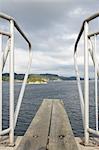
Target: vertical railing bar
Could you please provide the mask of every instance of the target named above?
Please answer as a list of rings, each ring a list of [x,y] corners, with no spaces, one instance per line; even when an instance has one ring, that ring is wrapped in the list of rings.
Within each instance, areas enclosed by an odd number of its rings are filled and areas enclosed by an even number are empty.
[[[2,70],[3,70],[8,56],[10,49],[10,37],[7,41],[7,42],[4,52],[3,59],[3,63]]]
[[[85,108],[84,112],[85,124],[84,130],[85,138],[85,145],[88,145],[89,141],[89,135],[88,131],[89,125],[89,77],[88,73],[89,75],[88,70],[88,64],[89,66],[88,61],[88,24],[89,23],[85,22],[84,27],[84,94]]]
[[[10,130],[11,128],[10,132],[9,137],[10,135],[9,139],[10,137],[10,145],[13,146],[14,146],[14,24],[13,20],[10,21],[10,25],[11,39],[10,54],[10,123],[9,121],[10,125]]]
[[[0,34],[0,133],[2,130],[2,70],[3,56],[3,43],[2,34]]]
[[[79,93],[80,100],[81,110],[82,115],[83,125],[84,127],[84,99],[82,91],[82,89],[80,81],[80,77],[77,64],[77,57],[75,53],[74,55],[74,59],[75,69],[77,80],[78,89]]]
[[[9,76],[10,80],[9,97],[9,128],[2,131],[2,100],[1,98],[0,101],[0,117],[1,115],[0,120],[1,118],[0,127],[0,132],[1,130],[0,134],[3,135],[7,134],[10,130],[9,137],[10,146],[14,146],[14,128],[16,124],[20,108],[21,104],[25,89],[28,76],[28,75],[30,68],[32,59],[31,44],[25,35],[21,30],[14,20],[14,19],[10,17],[10,18],[6,20],[9,20],[10,24],[10,33],[7,46],[6,47],[4,52],[3,54],[2,43],[2,37],[1,39],[2,33],[0,33],[0,54],[1,52],[0,58],[1,56],[0,63],[0,80],[2,84],[2,73],[2,72],[4,68],[6,60],[7,60],[8,54],[9,53],[10,53],[9,56],[9,60],[10,78]],[[28,68],[25,75],[24,79],[19,96],[18,101],[17,107],[15,112],[15,116],[14,113],[14,27],[16,27],[16,28],[20,33],[25,40],[26,40],[29,45],[29,63]],[[2,85],[1,83],[0,86],[0,93],[2,94]],[[4,19],[8,18],[5,15]],[[6,34],[8,34],[3,32],[4,36]],[[3,96],[1,95],[0,95],[0,98]]]
[[[28,76],[31,65],[32,59],[31,50],[30,48],[29,59],[29,63],[28,68],[25,74],[25,75],[21,89],[18,99],[18,101],[16,107],[14,118],[15,118],[14,127],[15,127],[17,122],[18,116],[20,109],[22,101],[22,97],[23,99],[25,89]]]
[[[96,34],[94,37],[94,55],[95,61],[94,59],[95,63],[95,103],[96,111],[95,109],[96,113],[95,111],[96,115],[96,129],[98,132],[98,91],[97,87],[98,89],[97,81],[98,83],[97,78],[97,65],[96,52]]]

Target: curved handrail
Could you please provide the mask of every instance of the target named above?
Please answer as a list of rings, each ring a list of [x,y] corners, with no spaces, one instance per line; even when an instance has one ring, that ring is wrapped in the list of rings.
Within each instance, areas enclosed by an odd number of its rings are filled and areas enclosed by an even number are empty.
[[[74,54],[77,50],[77,46],[82,35],[84,28],[84,26],[85,22],[89,22],[97,17],[99,17],[99,13],[97,13],[89,17],[84,20],[79,33],[77,39],[75,43],[74,50]]]
[[[16,28],[22,36],[27,42],[29,46],[30,49],[31,47],[31,43],[30,42],[23,31],[21,30],[19,26],[16,22],[14,18],[3,13],[0,13],[0,18],[2,18],[8,20],[8,21],[13,20],[14,24]]]
[[[14,119],[13,117],[14,121],[14,125],[13,128],[15,128],[17,122],[18,116],[20,109],[22,101],[23,98],[26,85],[28,76],[32,61],[32,55],[31,44],[29,40],[26,36],[24,32],[20,29],[20,27],[12,17],[7,15],[3,13],[0,13],[0,18],[4,19],[10,22],[12,21],[13,23],[13,27],[15,27],[19,33],[20,33],[27,43],[29,47],[29,59],[27,68],[23,81],[20,92],[18,98],[18,100],[14,114]],[[8,129],[1,132],[0,131],[0,135],[3,135],[7,133],[11,130],[9,127]],[[10,39],[11,35],[10,33],[0,31],[1,34],[4,35],[8,36]],[[8,55],[8,51],[7,52],[6,56],[5,54],[4,65],[6,60],[6,59]],[[8,50],[8,48],[6,49]],[[3,67],[4,69],[4,66]]]
[[[82,118],[83,120],[83,126],[84,124],[84,99],[83,95],[82,88],[80,81],[79,69],[77,63],[77,57],[76,53],[77,51],[77,47],[83,33],[84,29],[85,22],[89,22],[97,17],[99,17],[99,13],[97,13],[85,19],[83,22],[79,33],[74,46],[74,62],[75,70],[77,78],[77,81],[79,82],[77,82],[80,99],[81,105]],[[88,37],[89,39],[90,42],[90,37],[94,35],[92,34]],[[98,33],[99,35],[99,32],[95,32],[97,33],[93,33],[97,35]],[[92,54],[91,57],[93,57]]]

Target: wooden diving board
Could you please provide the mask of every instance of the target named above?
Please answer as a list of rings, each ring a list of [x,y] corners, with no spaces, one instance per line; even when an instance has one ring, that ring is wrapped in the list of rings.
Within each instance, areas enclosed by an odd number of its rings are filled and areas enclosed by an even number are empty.
[[[55,99],[44,99],[39,109],[31,123],[27,131],[21,141],[17,149],[18,150],[78,150],[78,149],[71,127],[67,114],[64,108],[63,103],[61,100]]]

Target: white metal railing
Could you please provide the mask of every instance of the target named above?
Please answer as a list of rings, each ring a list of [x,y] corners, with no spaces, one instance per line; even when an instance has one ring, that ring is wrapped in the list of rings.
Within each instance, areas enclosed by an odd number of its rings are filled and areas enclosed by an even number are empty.
[[[17,121],[19,112],[23,97],[27,80],[32,60],[31,45],[30,41],[28,39],[24,33],[20,28],[14,19],[11,17],[2,13],[0,13],[0,18],[4,19],[8,21],[9,21],[10,29],[9,34],[8,32],[0,31],[0,136],[2,136],[9,133],[9,137],[10,145],[13,146],[14,144],[14,131]],[[26,73],[25,74],[25,75],[20,92],[18,99],[18,100],[15,111],[14,113],[14,57],[16,57],[14,53],[14,32],[15,34],[14,28],[18,29],[17,30],[25,40],[27,43],[29,47],[29,60]],[[9,91],[10,95],[9,100],[9,105],[10,109],[9,110],[9,128],[4,130],[2,130],[2,98],[2,74],[5,63],[9,54],[9,58],[10,66],[9,65],[10,73],[10,86]],[[8,38],[7,44],[5,49],[3,52],[3,36],[7,36]],[[2,137],[1,138],[2,140]]]
[[[99,13],[98,13],[96,14],[95,14],[85,20],[84,21],[82,25],[81,29],[77,38],[74,49],[74,58],[75,68],[77,79],[78,88],[80,99],[81,109],[83,121],[84,128],[85,144],[86,145],[90,144],[89,143],[89,133],[91,133],[99,136],[98,119],[98,82],[99,72],[98,61],[96,51],[96,43],[97,37],[99,34],[99,32],[95,32],[90,34],[89,31],[89,22],[90,22],[94,19],[98,17],[99,17]],[[96,128],[95,130],[90,128],[89,119],[89,87],[89,54],[90,54],[94,65],[94,69],[95,83],[95,112]],[[83,94],[81,85],[80,81],[80,77],[77,62],[77,50],[78,44],[83,33],[84,31],[84,94]],[[92,38],[94,38],[94,43],[92,39]]]

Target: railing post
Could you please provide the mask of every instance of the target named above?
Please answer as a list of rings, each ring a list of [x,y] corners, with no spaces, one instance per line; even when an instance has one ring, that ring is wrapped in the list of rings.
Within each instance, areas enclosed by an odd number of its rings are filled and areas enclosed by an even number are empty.
[[[97,62],[96,49],[96,34],[94,37],[94,60],[95,64],[94,62],[95,70],[95,100],[96,112],[95,111],[96,115],[96,129],[98,132],[98,85],[97,81],[98,83],[97,76],[97,71],[98,67],[97,66],[98,62]]]
[[[2,67],[3,59],[1,58],[3,58],[2,54],[3,56],[2,45],[2,34],[0,34],[0,133],[2,130]]]
[[[10,138],[10,145],[13,146],[14,146],[14,22],[12,19],[10,22],[10,27],[11,39],[10,54],[10,136],[9,134]]]
[[[84,127],[85,141],[85,145],[88,145],[89,141],[89,134],[88,130],[89,126],[89,80],[88,65],[89,65],[88,62],[89,64],[88,58],[88,54],[89,56],[88,51],[88,24],[89,23],[85,22],[84,29],[84,98],[85,104],[84,117],[85,123]]]

